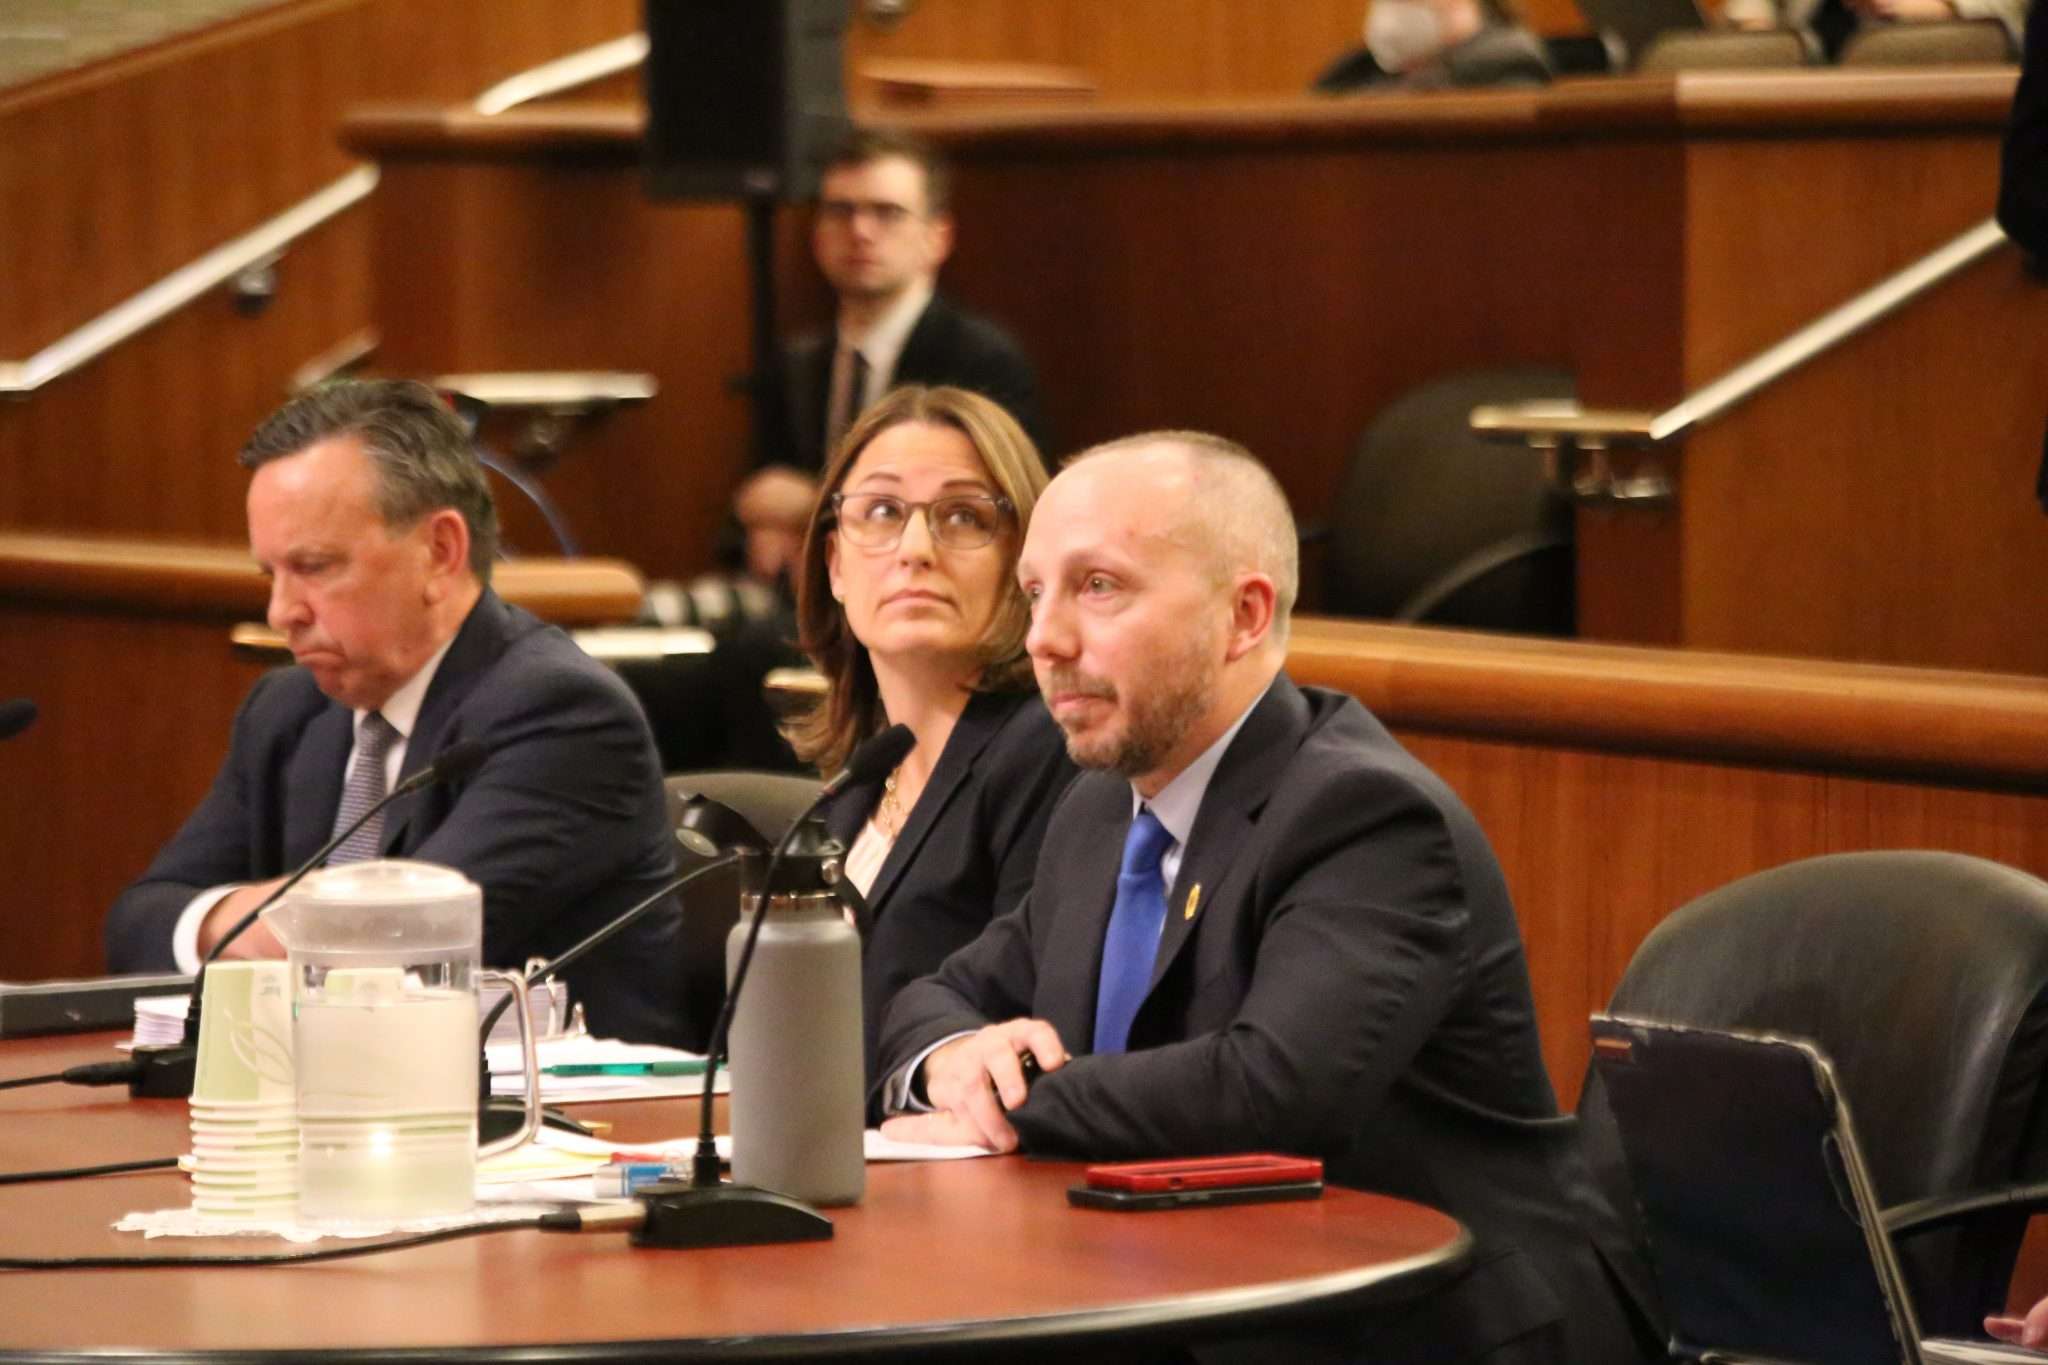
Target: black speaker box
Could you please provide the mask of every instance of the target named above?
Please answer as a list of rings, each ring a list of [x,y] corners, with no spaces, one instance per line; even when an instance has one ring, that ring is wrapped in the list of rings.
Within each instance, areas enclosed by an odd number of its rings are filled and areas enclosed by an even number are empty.
[[[848,129],[842,68],[849,0],[645,0],[645,27],[651,44],[643,75],[648,116],[645,149],[647,191],[654,198],[729,198],[749,196],[804,200],[815,195],[825,156]]]

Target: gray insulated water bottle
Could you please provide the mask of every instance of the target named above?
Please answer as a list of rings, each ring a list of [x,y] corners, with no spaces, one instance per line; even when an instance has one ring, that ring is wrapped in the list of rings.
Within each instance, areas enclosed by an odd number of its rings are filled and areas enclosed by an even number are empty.
[[[838,857],[818,857],[807,870],[802,856],[789,858],[772,896],[730,1029],[732,1171],[735,1182],[782,1193],[816,1206],[858,1203],[864,1189],[865,1092],[860,940],[830,888],[840,873]],[[726,971],[730,983],[758,896],[743,896],[744,913],[727,940]]]

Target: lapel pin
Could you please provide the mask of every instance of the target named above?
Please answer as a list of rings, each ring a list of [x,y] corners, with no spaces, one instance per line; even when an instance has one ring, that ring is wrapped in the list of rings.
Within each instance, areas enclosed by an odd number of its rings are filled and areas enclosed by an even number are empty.
[[[1184,920],[1191,920],[1196,916],[1201,893],[1201,883],[1196,883],[1190,890],[1184,906]]]

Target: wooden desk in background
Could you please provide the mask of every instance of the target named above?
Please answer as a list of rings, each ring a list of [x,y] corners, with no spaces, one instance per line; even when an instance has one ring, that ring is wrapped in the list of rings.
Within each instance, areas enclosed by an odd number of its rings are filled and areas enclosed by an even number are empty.
[[[569,1236],[517,1231],[329,1264],[247,1269],[0,1272],[0,1351],[47,1361],[118,1352],[123,1360],[260,1350],[270,1359],[419,1351],[436,1360],[524,1358],[606,1361],[803,1358],[865,1353],[871,1358],[999,1357],[1208,1339],[1276,1323],[1353,1315],[1405,1300],[1458,1270],[1470,1240],[1450,1217],[1403,1201],[1333,1187],[1320,1201],[1130,1215],[1069,1209],[1063,1195],[1081,1167],[1013,1158],[870,1166],[862,1204],[830,1212],[836,1233],[830,1242],[699,1251],[636,1251],[618,1233]],[[190,1196],[182,1175],[152,1174],[0,1189],[0,1242],[9,1256],[140,1255],[284,1250],[276,1241],[151,1241],[107,1228],[124,1211],[181,1205]],[[0,1093],[0,1171],[172,1155],[184,1149],[186,1105],[63,1086]],[[0,1043],[0,1076],[35,1074],[111,1055],[106,1037]],[[616,1120],[615,1138],[647,1141],[693,1130],[692,1104],[588,1106]]]
[[[1661,408],[1990,215],[2012,72],[1987,70],[1723,74],[1564,83],[1546,90],[1252,103],[937,113],[909,118],[954,158],[958,244],[944,287],[1013,327],[1040,368],[1046,410],[1066,447],[1160,426],[1217,429],[1270,461],[1302,513],[1325,514],[1360,430],[1398,392],[1446,371],[1525,362],[1565,366],[1589,406]],[[1680,457],[1679,502],[1664,511],[1582,514],[1581,620],[1592,638],[2048,675],[2048,595],[2015,590],[2048,575],[2048,524],[2031,498],[2048,373],[2048,297],[2008,249],[1691,437]],[[639,185],[639,112],[627,106],[521,111],[490,119],[444,106],[382,106],[352,115],[346,141],[384,168],[372,222],[379,365],[398,372],[617,366],[656,373],[663,397],[594,435],[551,481],[576,524],[608,527],[608,549],[661,574],[698,568],[746,457],[744,399],[727,384],[746,367],[743,227],[735,206],[648,204]],[[785,323],[821,317],[825,304],[793,210],[779,238]]]

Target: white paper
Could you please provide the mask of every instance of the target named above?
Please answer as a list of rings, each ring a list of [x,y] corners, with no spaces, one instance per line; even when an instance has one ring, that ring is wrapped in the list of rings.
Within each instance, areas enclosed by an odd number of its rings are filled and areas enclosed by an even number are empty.
[[[701,1095],[702,1074],[671,1076],[636,1075],[553,1076],[541,1075],[542,1101],[553,1104],[570,1104],[612,1100]],[[576,1035],[537,1043],[536,1050],[540,1066],[636,1063],[670,1060],[702,1060],[701,1055],[667,1047]],[[517,1041],[508,1044],[492,1043],[486,1049],[494,1096],[517,1096],[523,1092],[522,1057]],[[730,1093],[730,1072],[722,1065],[714,1082],[714,1093]]]

